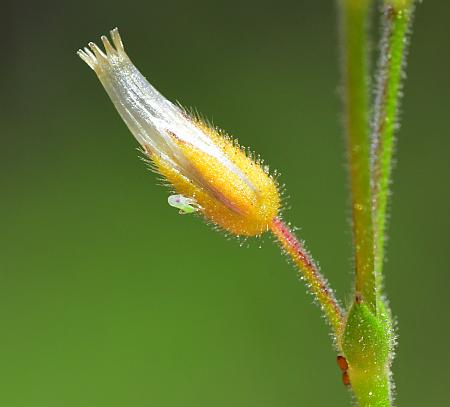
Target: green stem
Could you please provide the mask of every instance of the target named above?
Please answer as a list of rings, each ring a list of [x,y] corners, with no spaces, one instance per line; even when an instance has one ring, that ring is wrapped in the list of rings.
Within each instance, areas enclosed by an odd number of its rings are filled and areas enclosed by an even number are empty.
[[[342,49],[345,111],[350,184],[352,203],[352,222],[355,253],[356,292],[362,297],[372,311],[376,313],[376,294],[374,268],[374,256],[372,210],[370,163],[369,114],[367,39],[367,34],[370,0],[340,0]]]
[[[381,43],[381,48],[378,77],[378,82],[375,105],[375,115],[372,132],[373,204],[373,209],[375,244],[375,267],[376,283],[378,296],[381,296],[382,284],[382,274],[386,229],[386,216],[392,167],[394,144],[394,136],[397,124],[397,119],[405,58],[407,43],[407,37],[412,16],[412,0],[386,0],[383,14],[384,26],[384,31]]]
[[[359,405],[363,407],[391,407],[389,378],[384,369],[375,370],[369,373],[366,371],[359,372],[351,369],[349,373],[352,378],[352,388],[358,400]]]
[[[277,239],[284,250],[298,268],[302,277],[306,282],[308,288],[320,305],[328,321],[333,329],[336,338],[340,337],[342,333],[344,319],[342,310],[333,293],[333,291],[329,286],[327,281],[321,273],[318,267],[301,242],[296,237],[287,225],[279,218],[275,218],[272,222],[270,227],[272,232]]]
[[[343,351],[348,363],[348,373],[352,389],[360,407],[385,407],[390,406],[392,398],[390,376],[391,348],[392,342],[390,325],[383,308],[383,303],[379,304],[380,312],[375,316],[366,304],[355,302],[350,309],[347,317],[345,329],[341,343]]]

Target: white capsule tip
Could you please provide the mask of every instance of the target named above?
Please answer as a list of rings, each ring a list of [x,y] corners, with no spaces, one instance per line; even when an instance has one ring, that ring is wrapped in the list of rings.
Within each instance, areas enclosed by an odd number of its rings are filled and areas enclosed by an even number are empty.
[[[122,40],[119,33],[118,28],[114,28],[110,33],[112,44],[108,38],[104,35],[101,36],[101,40],[103,44],[104,51],[98,47],[95,43],[91,42],[88,43],[89,48],[85,47],[77,51],[77,55],[95,71],[98,72],[101,67],[126,57]]]

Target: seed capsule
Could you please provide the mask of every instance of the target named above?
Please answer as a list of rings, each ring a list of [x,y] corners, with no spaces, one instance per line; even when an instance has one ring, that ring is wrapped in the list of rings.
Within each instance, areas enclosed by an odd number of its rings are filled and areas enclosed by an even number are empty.
[[[277,216],[280,206],[280,198],[277,185],[260,164],[248,155],[226,135],[195,117],[191,116],[162,96],[139,72],[126,54],[118,30],[114,29],[110,32],[114,48],[105,36],[101,37],[106,53],[93,43],[89,43],[90,49],[79,50],[78,54],[95,72],[125,123],[151,160],[157,171],[167,179],[177,194],[198,204],[199,212],[221,228],[234,234],[247,236],[258,235],[268,230],[271,222]]]

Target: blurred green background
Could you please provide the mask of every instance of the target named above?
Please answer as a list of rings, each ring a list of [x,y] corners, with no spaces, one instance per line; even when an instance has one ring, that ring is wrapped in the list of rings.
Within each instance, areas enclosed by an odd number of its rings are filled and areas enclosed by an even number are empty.
[[[135,141],[118,116],[93,72],[74,54],[77,49],[118,25],[134,63],[165,96],[197,109],[261,154],[272,167],[280,170],[291,198],[286,218],[302,228],[300,232],[341,299],[348,301],[352,279],[348,200],[338,86],[339,78],[335,2],[295,1],[157,1],[133,2],[17,2],[3,7],[0,119],[1,130],[0,169],[0,407],[213,406],[239,407],[349,406],[350,396],[342,384],[326,326],[306,289],[268,236],[260,249],[258,240],[246,248],[216,232],[194,216],[180,216],[166,202],[167,193],[138,158]],[[394,367],[399,406],[442,406],[450,403],[449,314],[450,102],[449,3],[427,1],[418,8],[408,68],[392,206],[386,284],[392,307],[399,320],[399,345]]]

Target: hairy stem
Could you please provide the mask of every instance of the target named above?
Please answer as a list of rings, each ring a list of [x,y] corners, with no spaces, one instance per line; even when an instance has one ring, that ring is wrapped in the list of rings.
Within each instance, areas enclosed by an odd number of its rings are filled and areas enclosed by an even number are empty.
[[[339,337],[343,327],[343,312],[330,287],[311,256],[304,247],[301,241],[297,239],[288,226],[279,218],[275,218],[272,222],[271,226],[271,230],[287,254],[298,268],[310,291],[314,296],[320,305],[336,336]]]
[[[389,194],[389,186],[391,177],[394,145],[394,136],[397,124],[397,117],[401,94],[400,96],[407,43],[407,37],[412,16],[413,1],[408,0],[386,0],[383,12],[384,33],[382,37],[377,89],[375,104],[375,115],[373,123],[372,136],[373,213],[375,241],[375,269],[377,290],[380,297],[382,288],[382,271],[383,265],[386,228],[386,217]]]
[[[342,70],[344,86],[343,91],[345,110],[346,133],[351,195],[353,236],[355,254],[356,292],[362,297],[372,311],[376,313],[376,291],[375,287],[373,234],[370,159],[369,120],[369,110],[367,36],[370,0],[340,0],[339,4],[341,23],[341,33],[343,64]]]

